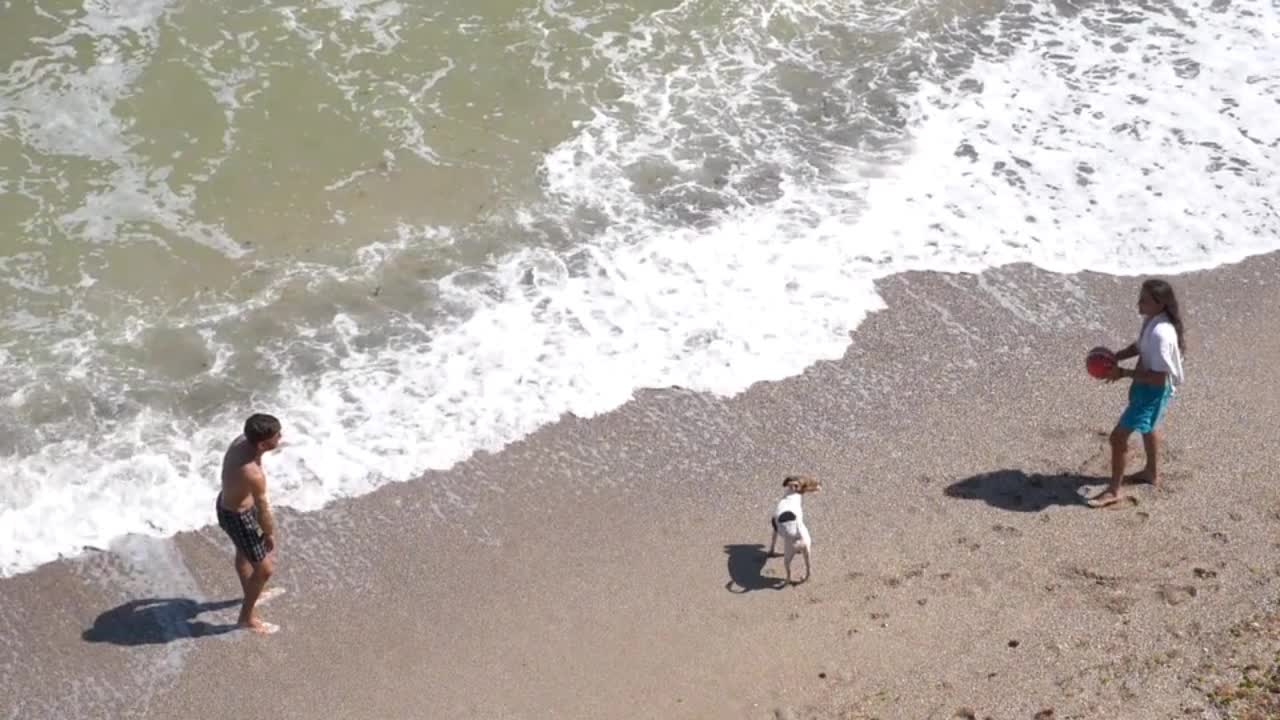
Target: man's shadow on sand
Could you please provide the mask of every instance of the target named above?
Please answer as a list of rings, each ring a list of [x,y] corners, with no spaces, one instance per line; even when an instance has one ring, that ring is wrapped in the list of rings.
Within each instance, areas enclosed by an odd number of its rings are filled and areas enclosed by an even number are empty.
[[[91,628],[84,631],[82,637],[85,642],[104,642],[118,645],[131,646],[168,643],[179,639],[207,637],[235,631],[239,626],[234,623],[215,624],[194,619],[202,613],[238,606],[242,601],[238,599],[202,603],[188,598],[151,598],[130,601],[99,615]]]
[[[1085,475],[1077,473],[1039,474],[1028,474],[1020,470],[1001,470],[975,475],[953,483],[945,489],[945,494],[950,497],[965,499],[980,499],[997,508],[1018,512],[1040,512],[1053,505],[1088,507],[1087,498],[1080,492],[1085,486],[1106,485],[1109,481],[1107,477]]]
[[[725,585],[725,589],[732,593],[743,594],[751,591],[768,589],[779,590],[787,586],[784,579],[764,576],[761,572],[769,556],[762,544],[731,544],[723,546],[727,557],[727,568],[730,579]]]

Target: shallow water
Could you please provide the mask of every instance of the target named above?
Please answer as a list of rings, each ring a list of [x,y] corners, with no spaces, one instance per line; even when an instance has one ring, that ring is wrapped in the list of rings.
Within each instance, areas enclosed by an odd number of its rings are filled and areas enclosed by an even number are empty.
[[[284,419],[289,446],[270,462],[276,503],[306,509],[457,462],[477,449],[496,449],[568,411],[585,416],[618,406],[638,387],[677,385],[727,394],[843,353],[858,322],[881,305],[873,281],[912,268],[963,272],[1027,261],[1055,271],[1159,272],[1220,264],[1279,247],[1276,218],[1280,13],[1273,4],[947,3],[693,2],[438,4],[429,10],[395,2],[181,4],[136,0],[128,3],[0,2],[0,367],[0,574],[13,574],[128,532],[162,535],[207,524],[220,454],[251,410],[271,411]]]

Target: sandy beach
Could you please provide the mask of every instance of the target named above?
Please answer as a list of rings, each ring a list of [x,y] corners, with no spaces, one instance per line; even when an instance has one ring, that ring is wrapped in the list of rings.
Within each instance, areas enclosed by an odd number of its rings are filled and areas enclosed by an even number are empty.
[[[1187,315],[1187,381],[1173,402],[1165,426],[1164,487],[1132,487],[1137,505],[1092,511],[1081,498],[1102,488],[1107,471],[1106,436],[1124,406],[1124,387],[1093,381],[1083,372],[1083,352],[1097,344],[1124,345],[1136,335],[1138,277],[1053,274],[1020,265],[973,275],[905,274],[880,285],[888,307],[860,326],[845,357],[726,399],[673,388],[645,391],[616,412],[589,419],[568,417],[501,451],[308,514],[283,512],[276,586],[285,590],[262,609],[283,630],[270,638],[229,631],[239,597],[228,542],[216,527],[167,539],[134,537],[0,582],[0,718],[31,720],[75,718],[706,718],[1220,718],[1210,695],[1254,664],[1274,663],[1279,493],[1273,451],[1280,400],[1268,359],[1280,357],[1280,254],[1172,278]],[[761,561],[784,474],[819,476],[825,489],[804,504],[815,545],[813,578],[794,588],[781,587],[782,560]],[[1141,445],[1135,437],[1130,467],[1141,468]]]

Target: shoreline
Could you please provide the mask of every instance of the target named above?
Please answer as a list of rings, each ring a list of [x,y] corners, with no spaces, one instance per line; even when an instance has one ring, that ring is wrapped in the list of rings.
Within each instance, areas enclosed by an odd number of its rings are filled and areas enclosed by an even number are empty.
[[[1084,350],[1135,335],[1137,278],[1093,274],[1057,275],[1020,264],[972,275],[905,273],[877,285],[888,307],[865,318],[844,357],[724,399],[679,389],[641,391],[621,408],[588,420],[567,416],[504,449],[308,513],[283,512],[279,585],[288,591],[262,611],[284,629],[270,639],[207,631],[235,610],[201,605],[238,596],[226,540],[214,526],[168,539],[126,538],[106,552],[58,562],[0,581],[0,628],[10,640],[0,664],[14,685],[0,696],[20,698],[12,717],[215,717],[247,709],[232,687],[271,687],[255,704],[282,717],[460,716],[465,717],[950,717],[960,709],[1018,718],[1053,706],[1057,716],[1167,716],[1204,700],[1186,684],[1213,638],[1272,603],[1277,575],[1268,558],[1277,517],[1265,442],[1280,404],[1259,358],[1280,352],[1266,308],[1280,307],[1280,252],[1172,278],[1189,316],[1188,380],[1166,419],[1165,490],[1137,487],[1138,507],[1107,512],[1083,509],[1078,492],[1104,482],[1105,436],[1123,406],[1123,390],[1088,380],[1081,367]],[[781,563],[756,564],[782,474],[821,476],[824,491],[804,502],[815,542],[813,581],[785,591],[770,590]],[[178,598],[147,614],[118,610],[143,597]],[[121,632],[91,633],[96,620]]]

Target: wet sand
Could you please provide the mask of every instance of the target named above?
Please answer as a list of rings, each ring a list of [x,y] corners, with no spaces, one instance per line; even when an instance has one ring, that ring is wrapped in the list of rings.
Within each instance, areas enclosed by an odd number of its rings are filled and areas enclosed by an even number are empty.
[[[1124,346],[1137,333],[1137,279],[1088,274],[1063,277],[1020,265],[974,275],[907,274],[881,283],[888,307],[860,326],[845,357],[728,399],[673,388],[643,392],[616,412],[590,419],[567,418],[502,451],[307,514],[283,512],[276,597],[262,611],[282,632],[266,638],[229,630],[239,593],[227,541],[215,527],[169,539],[134,538],[0,583],[0,718],[225,718],[248,713],[289,718],[1129,718],[1208,717],[1206,685],[1267,643],[1242,644],[1240,629],[1275,607],[1280,494],[1273,458],[1280,399],[1267,359],[1280,357],[1280,254],[1172,278],[1189,316],[1188,381],[1171,405],[1165,428],[1164,487],[1132,487],[1137,505],[1091,511],[1081,498],[1102,488],[1107,471],[1106,436],[1124,406],[1124,386],[1094,382],[1083,373],[1083,352],[1096,345]],[[821,477],[825,488],[804,504],[815,542],[813,579],[794,588],[781,588],[781,559],[761,564],[782,477],[793,472]],[[1135,437],[1130,467],[1141,468],[1141,445]]]

